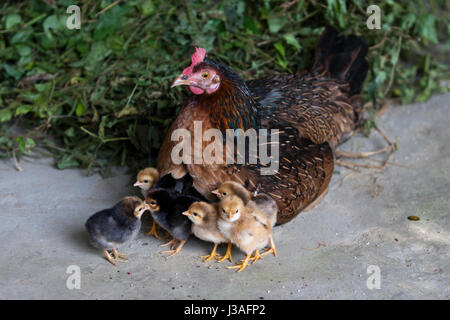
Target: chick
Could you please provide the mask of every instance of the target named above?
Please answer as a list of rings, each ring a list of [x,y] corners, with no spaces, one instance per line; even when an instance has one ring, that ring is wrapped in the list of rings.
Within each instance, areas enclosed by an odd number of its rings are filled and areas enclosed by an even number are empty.
[[[201,256],[206,263],[213,258],[222,263],[224,260],[229,259],[232,263],[231,248],[231,244],[220,232],[217,225],[218,215],[218,203],[212,204],[202,201],[199,201],[192,203],[187,211],[183,212],[192,222],[192,233],[198,238],[205,241],[215,243],[212,251],[209,255]],[[222,243],[228,243],[227,253],[221,258],[216,252],[217,246]]]
[[[267,245],[271,236],[272,228],[268,220],[264,214],[255,208],[246,207],[241,198],[235,195],[229,195],[222,199],[219,204],[219,214],[218,227],[223,236],[228,239],[246,254],[246,258],[241,263],[229,268],[232,269],[238,268],[238,273],[246,268],[251,259],[255,262],[261,258],[259,251]],[[251,256],[254,251],[254,257]]]
[[[138,197],[125,197],[110,209],[105,209],[94,214],[86,221],[85,226],[89,235],[91,244],[97,248],[102,249],[107,260],[113,265],[117,262],[122,262],[117,259],[128,260],[127,257],[121,254],[117,251],[117,247],[126,243],[134,239],[137,235],[141,226],[141,217],[144,212],[150,208]],[[109,251],[112,251],[112,257]]]
[[[185,216],[182,213],[187,210],[192,203],[201,199],[192,196],[173,193],[168,190],[161,188],[154,188],[149,191],[146,198],[146,202],[149,206],[153,218],[159,226],[166,230],[174,238],[162,246],[171,246],[171,250],[160,252],[163,254],[169,254],[169,257],[178,254],[187,240],[191,232],[191,221]]]
[[[146,197],[148,190],[150,190],[155,183],[159,180],[159,172],[157,169],[149,167],[139,171],[137,175],[137,180],[134,185],[135,187],[139,187],[144,197]]]
[[[148,192],[159,179],[159,171],[154,168],[150,167],[139,171],[137,175],[137,180],[134,184],[135,187],[139,187],[145,199]],[[156,238],[160,240],[158,232],[158,227],[155,221],[153,221],[151,230],[146,235],[152,235]]]
[[[226,181],[220,185],[218,189],[212,191],[219,199],[223,199],[225,197],[229,195],[235,195],[239,197],[247,207],[256,209],[264,213],[272,228],[276,223],[278,210],[278,206],[275,200],[271,197],[265,193],[261,193],[253,195],[241,184],[237,182],[231,181]],[[274,256],[277,256],[276,248],[272,234],[269,239],[270,243],[270,249],[260,255],[264,256],[272,252]]]

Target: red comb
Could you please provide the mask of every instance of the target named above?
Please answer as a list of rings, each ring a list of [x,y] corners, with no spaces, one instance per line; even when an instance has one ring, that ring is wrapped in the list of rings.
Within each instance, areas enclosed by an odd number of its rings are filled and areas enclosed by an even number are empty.
[[[196,65],[202,62],[203,62],[204,59],[206,54],[206,50],[204,48],[200,48],[196,47],[196,51],[195,52],[191,57],[191,65],[183,70],[182,74],[191,74],[194,67]]]

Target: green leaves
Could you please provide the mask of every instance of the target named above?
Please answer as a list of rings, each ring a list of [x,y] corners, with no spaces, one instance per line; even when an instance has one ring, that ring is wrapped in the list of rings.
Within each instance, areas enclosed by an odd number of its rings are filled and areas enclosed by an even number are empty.
[[[272,33],[278,33],[288,21],[285,16],[270,16],[272,17],[268,17],[267,19],[269,30]]]
[[[12,29],[15,25],[20,24],[22,21],[21,17],[19,14],[13,13],[11,14],[10,14],[6,17],[6,21],[5,24],[6,30]]]
[[[419,21],[416,25],[416,29],[421,36],[435,44],[439,43],[438,42],[435,23],[435,16],[431,14],[427,14],[420,17],[419,16]]]
[[[291,73],[311,67],[316,44],[325,25],[332,25],[344,33],[361,35],[372,48],[368,55],[370,70],[362,96],[376,105],[376,100],[397,97],[406,102],[426,99],[439,89],[440,79],[448,79],[449,69],[446,63],[450,31],[447,21],[448,5],[444,0],[437,0],[425,5],[402,4],[396,1],[380,2],[382,30],[368,30],[365,24],[367,1],[328,0],[324,1],[292,1],[270,0],[255,2],[241,0],[195,1],[181,1],[176,4],[170,1],[148,0],[121,1],[112,7],[96,15],[114,1],[81,1],[81,30],[69,30],[66,26],[67,15],[64,9],[74,1],[60,0],[55,8],[40,1],[31,1],[25,7],[19,2],[4,6],[0,21],[0,156],[25,153],[37,145],[46,147],[54,154],[58,168],[82,167],[105,174],[111,165],[149,165],[148,159],[154,159],[165,133],[188,94],[184,89],[170,89],[170,83],[190,61],[194,46],[205,46],[210,57],[220,60],[235,70],[245,79],[269,76],[276,72]],[[13,123],[23,129],[19,134],[10,129]]]

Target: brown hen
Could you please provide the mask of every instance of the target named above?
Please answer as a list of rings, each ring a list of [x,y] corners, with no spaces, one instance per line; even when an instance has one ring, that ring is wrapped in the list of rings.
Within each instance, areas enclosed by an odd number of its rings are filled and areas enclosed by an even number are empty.
[[[188,173],[193,179],[195,189],[208,199],[216,199],[211,192],[223,182],[229,180],[237,181],[251,191],[259,191],[270,195],[276,200],[279,208],[277,224],[286,223],[327,192],[334,166],[333,149],[360,124],[362,104],[359,94],[369,66],[366,60],[367,46],[363,40],[354,36],[340,36],[333,28],[327,28],[319,42],[314,65],[310,72],[303,71],[293,75],[281,75],[245,82],[227,66],[205,57],[206,51],[198,48],[192,58],[192,63],[174,82],[172,86],[187,85],[193,94],[181,109],[169,130],[163,143],[158,158],[158,169],[162,175],[171,174],[176,180]],[[172,141],[171,136],[175,129],[185,129],[194,137],[194,121],[201,121],[203,134],[207,129],[219,129],[225,134],[225,129],[278,129],[279,170],[271,175],[261,175],[261,169],[268,165],[250,164],[248,160],[243,164],[213,164],[188,162],[174,163],[171,152],[180,141]],[[196,145],[193,139],[190,144],[194,154],[202,153],[211,142],[206,140]],[[272,134],[269,144],[277,144]]]

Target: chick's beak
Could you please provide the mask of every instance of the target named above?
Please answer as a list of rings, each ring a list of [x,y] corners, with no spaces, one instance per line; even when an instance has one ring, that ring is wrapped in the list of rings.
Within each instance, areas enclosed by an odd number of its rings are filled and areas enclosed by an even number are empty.
[[[185,211],[181,213],[184,215],[189,216],[189,211]]]
[[[143,184],[138,181],[136,181],[133,186],[136,187],[137,187],[142,185]]]
[[[211,191],[213,194],[219,197],[220,195],[220,193],[218,189]]]
[[[172,84],[171,87],[172,88],[176,86],[184,85],[188,85],[190,84],[189,77],[188,75],[182,74],[176,78]]]

